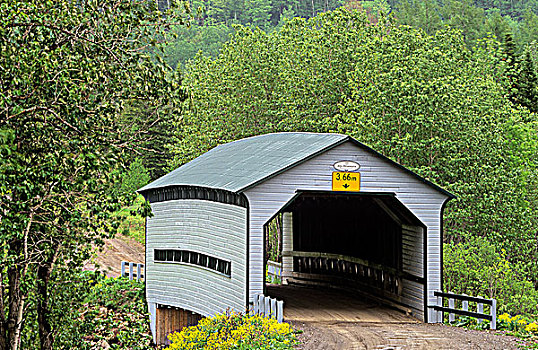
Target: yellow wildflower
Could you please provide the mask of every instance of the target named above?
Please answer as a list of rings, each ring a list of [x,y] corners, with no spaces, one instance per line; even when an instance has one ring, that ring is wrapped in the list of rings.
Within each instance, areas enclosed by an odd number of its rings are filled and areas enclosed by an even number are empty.
[[[501,315],[497,318],[501,321],[510,322],[511,316],[509,314],[505,313]]]
[[[531,332],[537,334],[538,334],[538,324],[535,322],[531,322],[533,323],[529,323],[525,328],[526,331]]]

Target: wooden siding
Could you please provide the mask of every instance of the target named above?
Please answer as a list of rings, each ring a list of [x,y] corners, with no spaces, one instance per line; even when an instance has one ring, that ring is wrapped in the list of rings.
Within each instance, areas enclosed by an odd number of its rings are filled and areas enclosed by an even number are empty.
[[[293,257],[287,254],[293,252],[293,214],[290,212],[284,212],[282,219],[282,277],[283,277],[282,281],[285,282],[285,277],[292,277],[293,267]]]
[[[427,257],[428,261],[427,275],[428,303],[432,305],[436,303],[436,299],[433,295],[433,291],[441,288],[441,243],[440,238],[441,209],[444,202],[448,199],[446,195],[425,184],[415,177],[376,155],[356,146],[351,142],[346,142],[282,173],[244,192],[249,201],[250,209],[250,250],[249,293],[251,302],[255,294],[263,293],[263,225],[276,213],[296,194],[296,190],[332,190],[333,165],[336,161],[349,160],[360,163],[361,183],[361,192],[390,192],[395,193],[398,199],[416,216],[427,226]],[[429,322],[436,321],[434,312],[430,312]]]
[[[424,263],[424,257],[423,246],[424,242],[423,237],[423,230],[421,227],[415,226],[402,225],[402,270],[418,277],[424,277],[424,271],[423,267]]]
[[[403,271],[417,277],[424,277],[424,231],[422,227],[416,226],[402,225],[402,267]],[[420,319],[424,319],[424,285],[407,279],[402,279],[402,302],[411,308],[414,316]]]
[[[146,270],[146,292],[148,304],[154,303],[182,308],[209,317],[225,311],[228,307],[243,313],[247,304],[246,291],[247,209],[239,206],[209,201],[184,199],[161,202],[151,204],[154,216],[147,219]],[[154,262],[154,249],[183,249],[202,253],[222,259],[231,261],[231,277],[209,269],[197,266],[171,262]]]
[[[156,315],[155,335],[154,340],[157,345],[166,345],[171,344],[167,336],[171,333],[180,331],[185,327],[194,326],[201,320],[202,316],[184,309],[172,307],[157,307],[155,311]]]

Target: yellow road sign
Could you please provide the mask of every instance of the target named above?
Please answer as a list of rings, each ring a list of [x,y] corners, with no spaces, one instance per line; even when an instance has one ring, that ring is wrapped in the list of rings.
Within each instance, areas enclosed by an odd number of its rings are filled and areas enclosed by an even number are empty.
[[[348,172],[332,172],[332,191],[360,191],[360,173]]]

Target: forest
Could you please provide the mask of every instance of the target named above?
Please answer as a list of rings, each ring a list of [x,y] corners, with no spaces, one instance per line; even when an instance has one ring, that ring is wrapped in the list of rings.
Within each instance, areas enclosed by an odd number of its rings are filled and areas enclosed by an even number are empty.
[[[446,26],[459,29],[468,44],[472,45],[475,40],[493,36],[502,42],[509,33],[520,51],[525,45],[538,39],[538,2],[534,0],[518,1],[484,1],[462,0],[434,1],[412,0],[373,0],[369,1],[349,0],[253,0],[234,1],[230,0],[199,0],[190,2],[192,21],[189,26],[175,26],[172,31],[178,36],[174,39],[168,40],[166,50],[168,63],[175,66],[184,64],[200,51],[207,55],[215,57],[224,43],[234,34],[234,26],[241,25],[260,29],[267,33],[279,30],[287,20],[298,17],[307,19],[321,13],[340,7],[365,10],[374,22],[378,16],[392,17],[397,23],[423,29],[426,33],[431,35]]]
[[[349,135],[457,195],[444,209],[444,290],[497,298],[499,311],[536,317],[538,301],[538,84],[537,72],[538,2],[449,0],[445,1],[223,0],[169,3],[89,0],[82,3],[23,1],[0,4],[0,254],[0,349],[41,348],[72,348],[85,335],[71,332],[65,322],[78,322],[67,312],[73,304],[85,302],[74,295],[79,273],[94,247],[118,232],[119,218],[114,214],[133,203],[135,189],[218,145],[244,137],[278,131],[338,132]],[[140,206],[138,215],[150,215],[147,204]]]
[[[455,194],[458,198],[447,205],[444,222],[445,260],[444,266],[445,290],[497,298],[503,312],[536,314],[538,302],[538,218],[537,163],[538,157],[536,43],[538,6],[532,2],[410,1],[397,2],[375,1],[335,3],[293,2],[268,7],[265,17],[253,17],[244,2],[243,11],[234,12],[223,3],[195,3],[203,11],[193,12],[194,22],[181,30],[194,36],[180,35],[165,48],[170,65],[179,61],[188,95],[182,120],[176,125],[170,147],[169,168],[175,168],[219,144],[261,133],[280,131],[338,132],[352,136]],[[223,44],[203,40],[215,36],[205,35],[217,27],[230,38]],[[193,54],[183,50],[198,45],[199,52],[191,58]],[[222,15],[222,9],[230,9],[228,17]]]

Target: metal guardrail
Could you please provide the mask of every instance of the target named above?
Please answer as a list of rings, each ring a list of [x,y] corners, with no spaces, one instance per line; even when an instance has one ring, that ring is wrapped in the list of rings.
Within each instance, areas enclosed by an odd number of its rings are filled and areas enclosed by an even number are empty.
[[[145,265],[141,263],[137,263],[124,261],[121,261],[121,277],[127,277],[131,280],[135,279],[139,281],[145,278]],[[134,271],[135,269],[135,265],[136,267],[136,271]]]
[[[479,323],[483,322],[485,320],[490,321],[490,329],[495,330],[496,328],[496,299],[485,299],[487,298],[469,296],[464,294],[457,294],[449,292],[448,293],[437,291],[435,291],[433,295],[437,297],[437,305],[431,306],[430,307],[439,312],[439,319],[443,320],[444,312],[449,312],[449,322],[455,322],[455,314],[476,318],[477,318]],[[476,303],[476,312],[469,311],[469,302],[473,302]],[[484,312],[484,305],[490,305],[490,313],[488,314]],[[461,309],[455,308],[455,300],[461,301]],[[443,298],[448,299],[448,307],[445,307],[443,303]]]
[[[254,296],[253,310],[254,314],[264,316],[275,319],[280,323],[284,322],[283,321],[283,312],[284,302],[276,299],[265,296],[263,294],[259,294]]]

